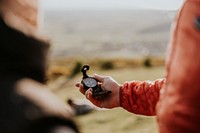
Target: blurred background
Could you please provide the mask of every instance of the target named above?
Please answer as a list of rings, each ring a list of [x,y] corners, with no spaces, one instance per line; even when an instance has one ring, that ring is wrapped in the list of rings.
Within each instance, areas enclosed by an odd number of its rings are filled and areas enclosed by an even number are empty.
[[[67,99],[71,99],[78,104],[86,104],[92,106],[80,93],[74,84],[82,78],[80,71],[83,64],[88,64],[92,67],[88,74],[92,76],[95,72],[101,75],[110,75],[121,84],[126,81],[137,80],[154,80],[165,76],[165,59],[167,46],[170,40],[171,25],[183,1],[184,0],[100,0],[42,0],[40,4],[41,8],[41,33],[49,37],[51,41],[51,47],[49,55],[48,84],[52,91],[67,103]],[[131,133],[157,133],[156,117],[148,117],[132,114],[120,108],[111,110],[99,109],[94,106],[94,110],[85,115],[80,115],[75,118],[80,126],[83,133]]]

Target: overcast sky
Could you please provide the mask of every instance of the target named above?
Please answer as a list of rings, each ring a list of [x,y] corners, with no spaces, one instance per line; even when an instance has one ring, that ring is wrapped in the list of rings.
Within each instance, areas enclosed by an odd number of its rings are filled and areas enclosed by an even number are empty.
[[[133,9],[138,8],[153,9],[170,10],[174,10],[178,9],[181,5],[183,1],[184,0],[41,0],[41,4],[42,8],[46,10],[47,9],[59,10],[60,9],[67,9],[71,10],[74,9],[82,9],[80,10],[87,9]]]

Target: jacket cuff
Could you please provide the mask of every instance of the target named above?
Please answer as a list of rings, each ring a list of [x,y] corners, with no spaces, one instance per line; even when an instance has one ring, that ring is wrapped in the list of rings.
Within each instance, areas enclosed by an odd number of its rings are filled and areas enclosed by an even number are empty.
[[[128,102],[130,102],[129,99],[129,95],[131,94],[130,90],[131,92],[131,89],[129,89],[129,84],[130,83],[126,82],[120,87],[120,90],[119,99],[120,107],[122,107],[128,110],[129,111],[131,111],[130,103]]]

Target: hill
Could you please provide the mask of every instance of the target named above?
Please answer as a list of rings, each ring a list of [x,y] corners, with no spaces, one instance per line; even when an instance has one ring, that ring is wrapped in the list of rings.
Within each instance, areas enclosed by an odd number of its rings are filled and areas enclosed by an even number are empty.
[[[46,11],[44,15],[44,26],[42,32],[52,38],[52,43],[51,56],[54,57],[104,57],[127,57],[131,58],[133,57],[154,55],[157,56],[163,56],[165,53],[167,42],[168,44],[169,36],[170,26],[176,13],[175,11],[144,10],[107,10],[103,11],[99,10],[85,10],[81,11],[77,10],[66,10],[62,11]]]

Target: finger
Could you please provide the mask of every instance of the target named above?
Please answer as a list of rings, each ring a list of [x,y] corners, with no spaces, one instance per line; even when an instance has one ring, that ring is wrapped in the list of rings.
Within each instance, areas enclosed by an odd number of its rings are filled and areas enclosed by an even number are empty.
[[[94,78],[101,82],[103,82],[105,77],[97,74],[94,74]]]
[[[81,83],[79,82],[78,82],[74,85],[77,87],[79,87]]]
[[[92,96],[92,89],[91,88],[87,90],[85,94],[86,98],[90,101],[95,105],[101,108],[102,108],[101,103],[102,102],[96,99]]]
[[[102,89],[104,89],[102,83],[98,83],[98,87]]]
[[[92,88],[88,89],[85,93],[86,98],[89,100],[92,98],[92,89],[90,89]]]
[[[79,82],[78,81],[75,85],[77,86],[75,87],[79,87],[79,91],[83,94],[85,94],[84,86]]]
[[[78,89],[80,90],[79,91],[84,95],[85,95],[85,91],[83,87],[82,87]]]

